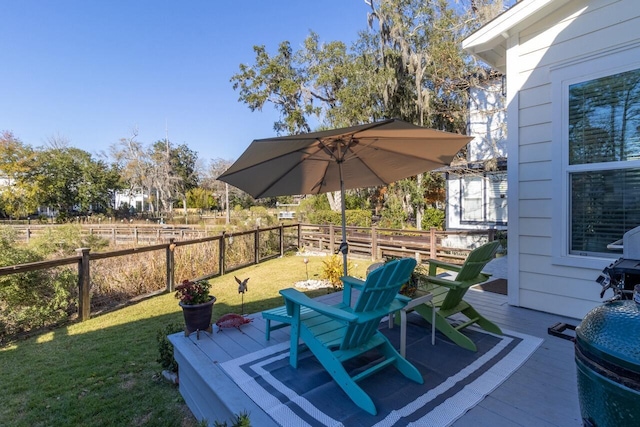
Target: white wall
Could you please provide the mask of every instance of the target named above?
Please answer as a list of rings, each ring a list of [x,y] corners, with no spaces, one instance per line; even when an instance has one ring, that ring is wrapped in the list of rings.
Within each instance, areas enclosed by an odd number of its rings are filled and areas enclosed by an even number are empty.
[[[472,162],[488,160],[494,158],[507,157],[506,134],[506,108],[504,96],[502,78],[486,80],[481,87],[470,89],[469,114],[469,122],[468,135],[476,137],[468,144],[468,161]]]
[[[511,35],[508,40],[507,60],[508,92],[508,139],[510,181],[509,260],[510,303],[539,310],[580,318],[601,302],[599,295],[600,287],[595,281],[602,268],[615,259],[571,256],[567,254],[567,188],[562,169],[562,144],[567,142],[563,134],[564,113],[562,105],[563,82],[574,79],[587,78],[590,74],[624,67],[640,58],[640,3],[636,0],[574,0],[543,19]]]

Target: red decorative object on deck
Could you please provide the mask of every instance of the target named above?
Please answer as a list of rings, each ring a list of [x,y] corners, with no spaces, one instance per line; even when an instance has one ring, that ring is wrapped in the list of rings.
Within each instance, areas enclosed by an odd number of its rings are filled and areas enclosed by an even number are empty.
[[[243,316],[234,313],[226,314],[219,318],[216,324],[219,328],[219,332],[224,328],[236,328],[240,331],[240,326],[252,322],[253,319],[247,318]]]

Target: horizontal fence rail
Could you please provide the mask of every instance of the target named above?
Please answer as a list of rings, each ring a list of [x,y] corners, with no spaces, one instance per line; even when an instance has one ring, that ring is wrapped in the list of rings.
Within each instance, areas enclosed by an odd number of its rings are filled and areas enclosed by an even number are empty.
[[[472,249],[488,241],[496,240],[496,230],[464,231],[438,231],[434,228],[426,231],[389,229],[373,227],[346,227],[346,234],[349,247],[349,254],[356,257],[369,258],[373,261],[391,257],[413,257],[420,261],[430,259],[443,259],[453,262],[462,262]],[[341,228],[333,225],[321,225],[301,224],[301,238],[304,250],[336,253],[342,240]]]
[[[88,234],[108,236],[115,242],[124,242],[126,234],[129,244],[148,244],[114,251],[92,253],[89,248],[78,248],[76,256],[52,260],[0,267],[0,277],[8,275],[77,264],[78,278],[78,317],[81,321],[91,318],[91,264],[96,261],[145,253],[154,253],[159,255],[166,267],[164,291],[171,292],[175,289],[176,253],[194,245],[211,245],[211,253],[216,253],[215,267],[191,280],[204,280],[220,276],[236,270],[282,256],[288,251],[307,251],[336,254],[342,240],[341,227],[332,225],[294,224],[282,225],[237,232],[224,232],[210,237],[205,230],[178,228],[127,227],[123,228],[107,227],[85,227]],[[413,257],[420,261],[425,261],[430,258],[461,262],[465,259],[470,250],[496,237],[495,230],[473,231],[402,230],[371,227],[346,227],[350,256],[368,259],[374,261],[392,257]],[[36,234],[43,232],[44,226],[14,226],[28,240]],[[150,244],[159,241],[163,243]]]

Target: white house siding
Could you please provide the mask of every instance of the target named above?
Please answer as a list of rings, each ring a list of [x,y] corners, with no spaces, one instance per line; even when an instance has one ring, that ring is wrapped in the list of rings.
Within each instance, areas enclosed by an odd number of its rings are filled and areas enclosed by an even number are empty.
[[[475,137],[468,145],[468,161],[473,162],[503,157],[507,157],[506,136],[506,107],[504,103],[502,78],[487,80],[481,87],[470,89],[469,114],[469,125],[468,134]]]
[[[561,98],[557,78],[578,78],[594,72],[591,61],[594,56],[605,57],[598,66],[612,69],[626,65],[620,61],[636,62],[640,60],[639,53],[606,57],[612,46],[640,43],[640,0],[571,1],[537,22],[511,34],[507,54],[508,100],[516,104],[509,107],[508,123],[509,135],[509,169],[518,172],[510,175],[517,183],[511,180],[509,199],[517,202],[517,209],[510,209],[509,228],[509,283],[510,303],[534,309],[580,318],[601,302],[599,295],[600,286],[594,281],[601,270],[617,256],[608,259],[591,257],[569,257],[559,249],[566,245],[566,228],[563,224],[562,214],[566,215],[562,176],[561,163],[562,124],[560,120],[562,111],[557,105]]]
[[[468,145],[468,152],[467,161],[472,163],[485,161],[490,159],[507,157],[506,134],[506,110],[503,93],[503,83],[501,78],[491,78],[479,87],[470,89],[468,134],[475,137]],[[455,229],[471,230],[492,228],[506,229],[505,221],[493,220],[507,210],[506,199],[500,213],[494,212],[490,206],[492,190],[488,186],[495,186],[493,193],[502,192],[506,195],[507,182],[505,177],[502,183],[498,184],[486,181],[481,190],[475,186],[471,192],[465,186],[469,177],[481,177],[483,172],[478,170],[477,174],[463,175],[449,174],[447,178],[447,205],[446,228],[450,230]],[[464,217],[469,215],[473,198],[481,198],[481,203],[477,208],[478,220],[470,220]]]

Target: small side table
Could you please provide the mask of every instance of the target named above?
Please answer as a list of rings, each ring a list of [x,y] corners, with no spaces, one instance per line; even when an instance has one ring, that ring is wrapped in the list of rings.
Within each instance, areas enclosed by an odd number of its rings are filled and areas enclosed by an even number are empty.
[[[413,299],[404,307],[400,310],[400,325],[401,329],[400,336],[400,354],[405,358],[406,348],[406,333],[407,313],[413,310],[414,307],[424,303],[429,303],[432,307],[431,334],[432,335],[431,339],[432,345],[435,345],[435,308],[432,301],[433,296],[430,292],[417,298]],[[394,314],[389,317],[389,329],[393,328],[394,320]]]

